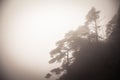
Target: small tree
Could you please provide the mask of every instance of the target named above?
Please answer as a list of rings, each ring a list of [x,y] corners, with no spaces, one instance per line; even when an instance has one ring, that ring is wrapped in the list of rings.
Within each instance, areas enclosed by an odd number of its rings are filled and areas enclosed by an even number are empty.
[[[94,7],[89,11],[86,17],[86,23],[87,25],[92,25],[92,28],[94,28],[94,30],[93,30],[95,32],[95,35],[94,36],[95,36],[95,39],[97,43],[99,39],[99,35],[98,35],[98,29],[100,26],[98,26],[97,21],[99,19],[99,13],[100,13],[100,11],[96,11],[96,9]],[[93,34],[93,33],[92,33]],[[92,36],[93,36],[93,35]]]

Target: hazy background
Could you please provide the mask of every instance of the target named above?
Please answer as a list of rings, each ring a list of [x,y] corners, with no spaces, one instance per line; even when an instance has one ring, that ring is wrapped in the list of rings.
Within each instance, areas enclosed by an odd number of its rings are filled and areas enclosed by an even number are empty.
[[[29,80],[33,78],[33,80],[45,80],[43,79],[46,73],[51,69],[59,65],[57,63],[53,65],[48,64],[48,62],[50,58],[49,53],[55,46],[55,42],[62,38],[66,32],[72,29],[76,29],[78,26],[83,24],[85,20],[85,16],[90,9],[94,6],[96,9],[101,11],[101,24],[106,24],[114,15],[117,12],[119,3],[115,0],[2,0],[1,4],[1,15],[0,13],[1,19],[0,23],[1,35],[1,56],[2,70],[4,75],[10,79],[20,80]]]

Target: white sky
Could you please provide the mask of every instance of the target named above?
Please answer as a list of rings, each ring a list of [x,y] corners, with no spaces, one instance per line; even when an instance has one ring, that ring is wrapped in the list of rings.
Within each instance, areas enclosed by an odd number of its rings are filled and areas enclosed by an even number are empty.
[[[118,7],[114,0],[8,0],[3,4],[2,9],[2,24],[1,28],[2,34],[2,59],[4,70],[8,75],[15,75],[18,77],[23,76],[23,74],[26,76],[30,76],[30,75],[34,76],[43,75],[47,73],[50,69],[55,67],[58,64],[54,65],[49,65],[48,62],[50,60],[49,53],[55,46],[55,42],[61,39],[67,31],[77,28],[79,25],[83,24],[85,20],[85,16],[92,6],[95,6],[97,10],[101,10],[101,15],[102,23],[104,23],[108,22],[111,18],[117,11]]]

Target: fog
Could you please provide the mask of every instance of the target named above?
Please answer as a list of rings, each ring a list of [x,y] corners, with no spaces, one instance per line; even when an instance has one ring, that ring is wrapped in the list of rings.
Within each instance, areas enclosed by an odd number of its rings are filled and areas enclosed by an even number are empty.
[[[10,80],[45,80],[44,76],[53,68],[60,65],[57,63],[52,65],[47,62],[51,59],[49,53],[55,46],[56,41],[63,38],[65,33],[70,30],[75,29],[79,26],[83,24],[85,20],[85,16],[89,10],[93,5],[97,9],[101,11],[101,24],[106,24],[114,15],[117,12],[118,8],[118,3],[114,0],[56,0],[6,0],[1,2],[1,22],[0,20],[1,26],[0,25],[1,33],[1,52],[2,74]],[[51,79],[52,80],[55,78]]]

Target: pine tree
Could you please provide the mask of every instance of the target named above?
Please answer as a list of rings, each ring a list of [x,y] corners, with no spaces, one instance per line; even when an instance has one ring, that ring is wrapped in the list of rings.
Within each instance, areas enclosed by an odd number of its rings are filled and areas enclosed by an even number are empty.
[[[48,62],[51,64],[56,62],[60,62],[63,64],[59,67],[55,68],[50,71],[52,73],[59,74],[64,71],[68,72],[66,74],[70,73],[67,71],[69,71],[69,67],[73,62],[74,64],[75,57],[76,59],[75,55],[81,50],[86,47],[90,44],[92,40],[98,42],[98,29],[97,20],[99,17],[99,15],[100,11],[96,11],[95,7],[94,9],[93,7],[88,13],[86,17],[86,21],[83,26],[79,26],[76,30],[72,30],[65,34],[65,35],[63,39],[58,41],[56,44],[56,48],[51,51],[50,54],[52,59]],[[94,28],[95,28],[95,33],[90,31],[90,29],[89,25],[91,24],[93,23],[95,24],[91,26]],[[46,76],[46,78],[48,78],[53,74],[48,73]]]
[[[88,13],[86,17],[86,21],[87,25],[92,25],[92,29],[94,26],[94,30],[93,30],[95,33],[94,37],[95,36],[96,43],[97,41],[98,43],[99,37],[98,32],[98,28],[101,26],[98,26],[97,22],[99,18],[99,15],[100,11],[95,11],[97,10],[93,7]]]

